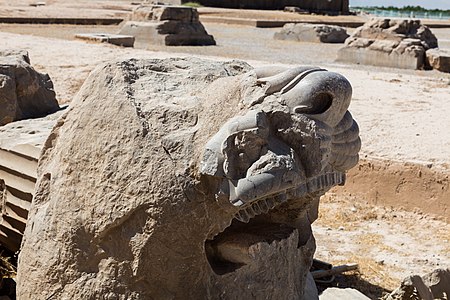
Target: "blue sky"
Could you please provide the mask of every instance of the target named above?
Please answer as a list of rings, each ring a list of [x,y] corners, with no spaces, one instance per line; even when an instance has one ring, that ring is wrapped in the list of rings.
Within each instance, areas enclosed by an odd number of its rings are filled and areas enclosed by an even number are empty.
[[[350,0],[350,6],[394,6],[401,7],[409,5],[415,6],[418,5],[430,9],[450,9],[450,0]]]

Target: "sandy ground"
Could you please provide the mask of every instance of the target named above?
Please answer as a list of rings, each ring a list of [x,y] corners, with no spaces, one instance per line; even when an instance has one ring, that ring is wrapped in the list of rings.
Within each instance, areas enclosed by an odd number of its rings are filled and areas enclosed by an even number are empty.
[[[375,206],[351,197],[344,198],[333,193],[329,193],[321,199],[319,219],[312,225],[317,244],[316,258],[336,265],[352,263],[359,263],[360,269],[357,275],[337,282],[340,287],[357,287],[372,299],[376,299],[399,286],[399,282],[407,276],[417,274],[423,275],[429,273],[438,268],[450,268],[450,224],[419,212],[409,212],[391,208]]]
[[[331,45],[274,41],[272,37],[276,29],[261,29],[243,26],[207,23],[205,28],[216,37],[218,47],[152,47],[148,50],[123,48],[104,44],[95,44],[72,40],[75,32],[115,32],[118,27],[77,27],[66,25],[49,26],[41,25],[23,25],[19,26],[0,24],[1,47],[25,49],[29,51],[32,64],[38,71],[49,73],[54,82],[59,103],[69,103],[90,72],[95,66],[108,60],[129,57],[164,58],[174,56],[201,56],[213,59],[243,59],[255,66],[271,64],[295,65],[302,64],[315,64],[343,74],[353,83],[354,95],[350,110],[360,125],[363,144],[362,158],[432,165],[448,175],[450,170],[450,74],[433,71],[415,71],[342,64],[334,62],[339,45]],[[316,257],[334,264],[354,262],[359,262],[361,269],[353,284],[374,299],[398,285],[402,278],[412,273],[424,274],[438,267],[450,267],[450,225],[439,219],[419,213],[371,205],[356,197],[346,197],[330,194],[322,200],[320,217],[314,226],[318,248]],[[450,29],[435,29],[443,48],[450,48]],[[348,280],[341,285],[349,284]]]

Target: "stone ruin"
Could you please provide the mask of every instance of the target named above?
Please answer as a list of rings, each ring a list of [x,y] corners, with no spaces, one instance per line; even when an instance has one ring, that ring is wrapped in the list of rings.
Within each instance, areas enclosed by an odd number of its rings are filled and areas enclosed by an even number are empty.
[[[60,108],[56,100],[52,82],[47,74],[42,74],[36,71],[30,64],[30,60],[27,52],[20,50],[0,50],[0,243],[6,248],[13,252],[18,251],[26,223],[35,185],[37,164],[40,151],[39,145],[43,143],[53,125],[53,120],[49,125],[39,121],[43,116],[58,111]],[[40,134],[41,128],[46,128],[44,135]]]
[[[391,293],[382,298],[384,300],[394,300],[421,299],[425,300],[442,299],[447,299],[450,294],[450,269],[437,269],[423,276],[413,275],[407,277],[401,282],[400,286]]]
[[[215,45],[216,43],[213,37],[207,33],[200,21],[198,11],[194,8],[183,6],[153,5],[142,5],[133,10],[130,20],[125,23],[119,32],[120,35],[131,36],[135,36],[135,45],[141,48],[146,48],[150,44],[173,46],[188,46],[186,45],[200,46]]]
[[[336,43],[344,43],[349,36],[345,28],[338,26],[327,25],[319,24],[295,23],[286,23],[280,31],[274,34],[274,39],[281,40],[290,40],[304,42]]]
[[[345,184],[345,171],[357,164],[360,145],[358,126],[348,111],[352,90],[349,82],[341,75],[314,67],[269,67],[256,70],[240,61],[220,62],[196,59],[130,59],[101,65],[89,76],[68,110],[56,123],[43,147],[39,163],[35,193],[19,257],[18,276],[18,298],[27,299],[264,299],[269,295],[274,299],[317,299],[317,291],[309,272],[316,247],[310,224],[318,217],[319,197],[335,185]]]
[[[410,69],[421,69],[425,67],[426,63],[425,53],[428,49],[437,48],[438,44],[437,39],[427,26],[421,25],[420,20],[373,19],[357,29],[346,41],[344,47],[339,50],[338,55],[338,61],[369,65]]]
[[[34,70],[30,64],[30,60],[27,51],[13,50],[0,50],[0,126],[17,120],[40,117],[57,111],[59,107],[50,77],[46,74],[42,74]]]

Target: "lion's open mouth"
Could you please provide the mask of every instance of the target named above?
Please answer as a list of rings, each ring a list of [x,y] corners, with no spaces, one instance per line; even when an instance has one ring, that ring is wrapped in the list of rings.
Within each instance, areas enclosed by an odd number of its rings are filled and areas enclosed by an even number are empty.
[[[264,222],[263,215],[250,219],[249,223],[245,223],[235,220],[232,223],[226,230],[218,235],[212,240],[205,241],[205,248],[208,261],[213,270],[216,274],[221,275],[232,272],[243,266],[252,264],[255,260],[259,260],[260,253],[262,247],[278,247],[279,242],[288,238],[293,234],[296,229],[285,224],[275,223],[268,223]]]
[[[292,247],[302,247],[307,241],[309,237],[299,237],[298,228],[295,220],[302,211],[306,211],[310,202],[309,196],[325,190],[336,184],[342,184],[345,180],[345,173],[334,172],[322,174],[309,179],[302,185],[280,194],[257,200],[242,207],[235,216],[230,226],[213,238],[205,242],[205,250],[208,261],[214,272],[220,276],[235,271],[244,266],[249,266],[264,259],[262,250],[273,252],[279,252],[281,245]],[[281,219],[277,216],[285,216],[289,213],[285,209],[290,209],[292,216],[291,220]]]

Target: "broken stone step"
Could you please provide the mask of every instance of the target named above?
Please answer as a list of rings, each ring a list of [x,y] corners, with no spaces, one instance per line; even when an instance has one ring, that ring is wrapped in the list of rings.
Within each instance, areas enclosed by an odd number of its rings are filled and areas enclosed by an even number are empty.
[[[0,225],[0,230],[1,230],[7,234],[7,236],[16,236],[21,238],[23,233],[17,228],[10,223],[8,218],[3,218],[3,219]]]
[[[29,144],[18,144],[11,147],[2,147],[2,149],[10,152],[24,157],[28,159],[38,161],[39,157],[40,157],[41,147]],[[45,138],[42,142],[42,144],[45,140]],[[49,132],[50,130],[52,128],[49,128]]]
[[[7,187],[4,193],[6,193],[6,202],[7,204],[11,204],[18,208],[16,209],[18,210],[22,210],[28,212],[31,206],[32,194],[23,193],[19,191],[18,190],[18,194],[13,188]],[[19,215],[23,216],[23,213]]]
[[[23,224],[23,228],[24,230],[25,226],[27,220],[28,212],[13,204],[14,203],[9,203],[7,202],[3,207],[3,215],[13,219],[22,224]]]
[[[19,190],[25,193],[33,194],[35,185],[36,179],[7,168],[0,165],[0,179],[2,179],[7,187],[11,187],[17,190]]]
[[[26,175],[33,178],[36,178],[37,161],[35,158],[31,158],[27,156],[4,149],[0,149],[0,165],[6,168],[13,170]]]
[[[91,33],[87,34],[76,34],[75,37],[79,39],[98,42],[104,43],[108,43],[113,44],[118,46],[129,47],[133,47],[135,39],[134,36],[130,35],[122,35],[103,33]]]
[[[23,235],[24,229],[25,231],[26,221],[25,223],[21,221],[22,219],[23,218],[16,219],[15,216],[3,215],[3,220],[2,224],[8,223],[11,227],[15,229],[17,233],[19,233]]]

